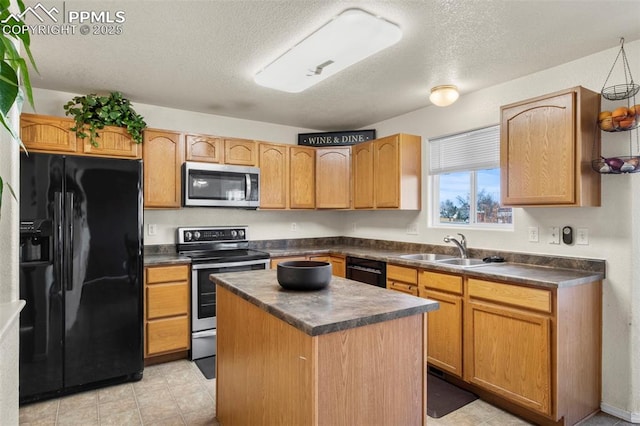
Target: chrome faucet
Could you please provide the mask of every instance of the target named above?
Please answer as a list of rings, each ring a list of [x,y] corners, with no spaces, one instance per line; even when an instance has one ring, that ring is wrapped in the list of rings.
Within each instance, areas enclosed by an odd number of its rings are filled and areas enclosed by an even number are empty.
[[[467,259],[468,257],[467,252],[466,239],[464,235],[460,233],[457,234],[461,237],[460,241],[450,235],[445,236],[444,238],[444,242],[449,243],[454,243],[460,251],[460,255],[462,259]]]

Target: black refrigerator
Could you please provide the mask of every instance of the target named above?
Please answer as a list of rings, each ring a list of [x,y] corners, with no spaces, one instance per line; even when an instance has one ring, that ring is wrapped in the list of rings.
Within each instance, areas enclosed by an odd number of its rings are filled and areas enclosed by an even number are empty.
[[[31,153],[21,154],[20,189],[20,298],[27,302],[20,318],[19,394],[21,404],[116,382],[141,379],[143,370],[142,233],[142,161],[132,160]]]

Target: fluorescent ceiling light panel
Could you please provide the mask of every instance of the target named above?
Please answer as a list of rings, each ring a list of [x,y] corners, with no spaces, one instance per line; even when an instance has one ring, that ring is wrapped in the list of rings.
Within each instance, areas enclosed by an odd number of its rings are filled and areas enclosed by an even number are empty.
[[[291,93],[298,93],[350,66],[398,42],[402,36],[400,27],[386,20],[359,9],[349,9],[340,14],[289,50],[255,75],[255,82],[263,86]]]

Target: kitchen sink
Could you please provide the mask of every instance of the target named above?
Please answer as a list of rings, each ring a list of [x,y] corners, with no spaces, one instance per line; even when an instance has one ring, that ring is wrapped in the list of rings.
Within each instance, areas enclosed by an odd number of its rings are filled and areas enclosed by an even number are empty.
[[[447,259],[438,260],[438,263],[453,265],[464,267],[473,267],[487,265],[490,263],[485,263],[482,259],[470,258],[465,259],[459,258],[451,258]]]
[[[400,258],[413,260],[430,261],[441,261],[447,259],[455,260],[453,256],[441,254],[431,253],[418,253],[416,254],[407,254],[399,256]]]

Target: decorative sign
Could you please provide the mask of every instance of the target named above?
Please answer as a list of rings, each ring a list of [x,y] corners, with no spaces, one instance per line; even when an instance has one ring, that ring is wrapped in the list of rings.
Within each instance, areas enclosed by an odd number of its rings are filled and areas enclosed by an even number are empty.
[[[347,131],[316,133],[308,133],[298,134],[298,145],[303,145],[316,147],[327,146],[338,146],[353,145],[372,140],[376,138],[376,133],[375,129],[368,129],[370,130]]]

